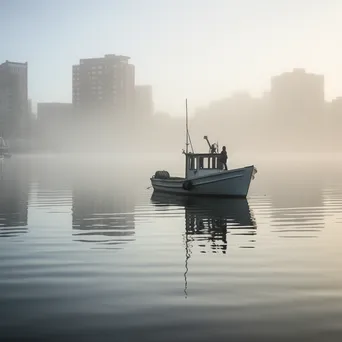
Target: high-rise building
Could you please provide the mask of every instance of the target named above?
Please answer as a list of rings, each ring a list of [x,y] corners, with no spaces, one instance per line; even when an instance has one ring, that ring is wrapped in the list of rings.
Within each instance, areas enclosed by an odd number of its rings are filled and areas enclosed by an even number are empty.
[[[324,110],[325,103],[324,86],[324,76],[310,73],[306,73],[304,69],[295,69],[291,72],[287,72],[272,78],[271,83],[270,101],[274,114],[279,120],[282,116],[286,119],[291,116],[298,119],[304,118],[311,119],[316,115],[322,115]]]
[[[79,64],[73,66],[73,94],[72,98],[73,106],[83,112],[104,112],[112,117],[128,116],[132,114],[134,110],[135,80],[135,72],[134,65],[129,64],[129,57],[110,54],[106,55],[102,58],[97,58],[81,59]]]
[[[324,82],[324,76],[310,73],[308,73],[303,69],[295,69],[291,72],[287,72],[272,78],[271,84],[270,101],[270,116],[269,118],[272,129],[270,129],[268,134],[270,140],[281,142],[279,146],[284,149],[309,150],[320,148],[320,140],[323,134],[322,127],[324,123],[325,105]]]
[[[153,97],[152,92],[152,86],[148,85],[140,85],[135,87],[135,111],[137,119],[142,118],[151,117],[154,111]]]
[[[28,90],[27,79],[28,67],[27,63],[20,63],[7,61],[0,65],[0,133],[7,138],[18,137],[25,135],[29,123],[28,104]]]

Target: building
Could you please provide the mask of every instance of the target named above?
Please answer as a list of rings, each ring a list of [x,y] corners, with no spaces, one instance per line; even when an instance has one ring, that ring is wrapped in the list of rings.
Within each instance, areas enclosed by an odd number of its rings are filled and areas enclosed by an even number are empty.
[[[310,73],[308,73],[303,69],[295,69],[291,72],[287,72],[272,78],[271,82],[270,103],[270,121],[272,129],[270,130],[268,135],[270,140],[279,142],[281,148],[288,150],[317,150],[320,146],[320,142],[323,136],[322,126],[324,122],[325,107],[324,76]]]
[[[340,117],[342,117],[342,96],[339,96],[332,100],[329,104],[329,108],[330,112],[339,116]]]
[[[153,96],[152,91],[152,86],[148,85],[140,85],[135,87],[135,113],[137,118],[145,118],[150,117],[153,115],[154,111]]]
[[[73,116],[73,105],[70,103],[37,103],[37,137],[39,140],[39,146],[56,150],[62,149],[63,147],[67,146],[74,127]]]
[[[73,105],[70,103],[62,103],[52,102],[50,103],[38,103],[37,106],[37,119],[40,121],[49,121],[57,119],[58,120],[62,120],[59,118],[64,117],[68,117],[72,114],[73,110]]]
[[[72,85],[73,91],[72,100],[73,106],[81,112],[96,113],[102,112],[110,116],[117,117],[126,117],[134,113],[135,77],[135,72],[134,65],[129,64],[129,57],[110,54],[106,55],[102,58],[97,58],[81,59],[79,64],[73,66]]]
[[[38,132],[45,135],[49,135],[53,131],[58,131],[59,136],[65,129],[69,127],[72,119],[73,111],[73,105],[70,103],[37,103],[37,118]]]
[[[29,124],[28,103],[28,88],[27,81],[28,67],[27,63],[20,63],[7,61],[0,65],[0,134],[7,138],[16,138],[25,136]]]
[[[333,142],[335,141],[335,142],[334,146],[340,139],[340,128],[342,124],[342,96],[339,96],[334,99],[330,102],[326,103],[325,127],[327,137]]]
[[[303,118],[311,120],[314,116],[323,115],[325,103],[324,84],[324,76],[315,74],[306,73],[304,69],[295,69],[291,72],[287,72],[272,78],[271,83],[270,101],[274,113],[279,120],[282,116],[286,119],[292,116],[297,119]]]

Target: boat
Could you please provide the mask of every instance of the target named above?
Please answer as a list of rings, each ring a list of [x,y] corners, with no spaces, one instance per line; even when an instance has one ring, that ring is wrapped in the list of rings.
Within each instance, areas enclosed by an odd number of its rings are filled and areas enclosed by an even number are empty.
[[[154,175],[150,178],[151,184],[155,192],[162,192],[178,194],[189,196],[208,196],[231,197],[239,197],[246,198],[248,193],[251,182],[254,178],[257,171],[254,165],[246,166],[239,168],[224,170],[223,165],[220,161],[220,157],[218,144],[210,144],[207,135],[203,138],[208,142],[210,149],[208,153],[194,153],[188,128],[188,108],[186,99],[186,149],[183,153],[185,157],[185,177],[176,177],[170,176],[169,172],[164,170],[156,171]],[[193,150],[189,153],[189,144]]]

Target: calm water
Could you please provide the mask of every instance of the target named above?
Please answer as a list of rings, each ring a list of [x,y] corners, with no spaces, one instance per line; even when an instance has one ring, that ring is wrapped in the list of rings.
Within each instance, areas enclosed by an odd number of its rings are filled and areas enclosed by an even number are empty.
[[[89,341],[232,341],[342,341],[342,162],[325,159],[313,161],[299,157],[295,161],[275,162],[260,160],[255,163],[259,171],[252,183],[248,200],[229,200],[185,199],[163,195],[152,196],[149,179],[155,170],[164,167],[170,171],[183,172],[182,157],[166,157],[158,163],[156,156],[147,156],[145,161],[128,159],[118,156],[109,160],[105,157],[15,157],[2,162],[0,186],[0,340]],[[239,158],[235,164],[248,163],[249,159]]]

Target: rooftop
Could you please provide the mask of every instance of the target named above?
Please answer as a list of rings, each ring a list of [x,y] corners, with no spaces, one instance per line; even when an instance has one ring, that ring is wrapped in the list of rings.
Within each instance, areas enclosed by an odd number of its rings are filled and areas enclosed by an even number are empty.
[[[15,66],[27,66],[28,63],[27,62],[23,63],[19,62],[13,62],[8,60],[7,59],[4,63],[0,64],[0,66],[12,66],[10,65]]]
[[[109,60],[114,60],[119,62],[123,62],[127,63],[130,58],[131,57],[121,55],[109,54],[108,54],[103,57],[90,58],[86,58],[80,59],[80,64],[89,63],[103,63]]]
[[[312,73],[306,72],[306,70],[302,68],[294,68],[292,71],[284,72],[278,75],[272,77],[272,79],[275,79],[280,78],[285,76],[289,77],[301,75],[302,76],[319,77],[324,77],[323,75]]]

